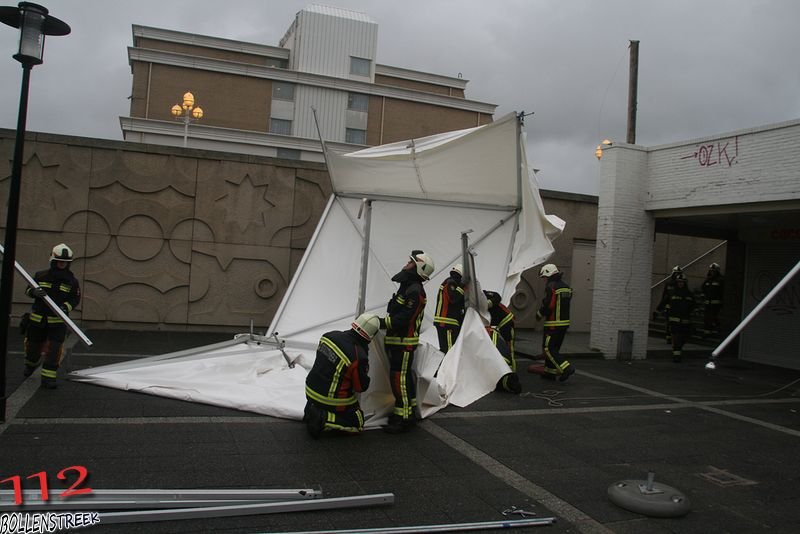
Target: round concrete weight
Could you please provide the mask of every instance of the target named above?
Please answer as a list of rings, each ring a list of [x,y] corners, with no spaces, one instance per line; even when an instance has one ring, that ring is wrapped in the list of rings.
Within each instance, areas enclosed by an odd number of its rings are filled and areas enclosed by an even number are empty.
[[[608,497],[616,505],[633,512],[653,517],[677,517],[685,515],[690,511],[690,501],[685,495],[676,489],[664,484],[653,482],[649,490],[645,491],[641,489],[647,487],[647,480],[624,480],[612,484],[608,489]]]

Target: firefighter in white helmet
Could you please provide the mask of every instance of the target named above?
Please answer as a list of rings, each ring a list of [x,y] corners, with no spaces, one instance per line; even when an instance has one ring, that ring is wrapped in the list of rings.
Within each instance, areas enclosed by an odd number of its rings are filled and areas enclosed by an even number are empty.
[[[434,324],[437,330],[439,345],[439,350],[446,354],[455,342],[459,334],[465,313],[464,283],[462,279],[463,269],[461,264],[456,264],[451,268],[449,277],[442,282],[438,291]]]
[[[67,332],[67,326],[61,317],[49,307],[45,300],[46,295],[67,315],[80,303],[81,294],[79,282],[70,269],[70,265],[74,258],[71,248],[64,243],[60,243],[52,248],[49,269],[37,272],[34,276],[36,287],[26,287],[26,294],[34,299],[31,311],[23,320],[25,356],[24,374],[26,378],[32,375],[36,368],[41,364],[41,387],[48,389],[56,389],[57,371],[63,357],[63,347]]]
[[[348,434],[357,434],[363,430],[364,416],[358,401],[357,393],[366,391],[370,384],[368,355],[370,342],[379,329],[380,323],[377,315],[365,313],[360,315],[353,321],[349,330],[328,332],[321,337],[317,350],[315,362],[306,379],[305,391],[307,399],[304,418],[309,434],[315,439],[319,438],[323,431],[335,431]]]
[[[573,366],[560,355],[560,349],[570,324],[570,304],[572,296],[572,290],[562,279],[562,274],[555,264],[545,264],[540,271],[540,277],[548,279],[545,286],[545,295],[537,315],[537,320],[544,320],[543,327],[542,347],[545,361],[541,377],[546,379],[564,381],[568,379],[575,371]]]
[[[410,430],[416,423],[416,383],[413,368],[414,353],[419,343],[419,335],[426,302],[426,295],[422,284],[434,273],[435,266],[432,259],[421,250],[413,250],[406,265],[391,280],[400,284],[387,305],[387,315],[380,319],[381,328],[387,330],[384,342],[390,362],[390,382],[395,401],[394,408],[384,429],[390,433],[398,433]]]

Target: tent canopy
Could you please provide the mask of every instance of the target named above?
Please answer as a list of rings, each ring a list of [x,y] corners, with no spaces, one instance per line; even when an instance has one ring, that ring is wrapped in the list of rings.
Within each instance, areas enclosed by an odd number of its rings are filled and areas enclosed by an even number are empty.
[[[513,112],[492,124],[343,154],[325,152],[334,191],[266,335],[284,342],[283,352],[261,339],[241,335],[237,344],[145,359],[132,364],[94,368],[73,373],[73,378],[98,384],[301,420],[305,403],[304,379],[313,364],[319,337],[329,330],[346,330],[357,313],[362,293],[364,310],[382,315],[396,285],[390,278],[404,266],[412,249],[425,250],[437,267],[426,288],[428,300],[414,367],[418,378],[418,402],[424,417],[452,403],[463,407],[492,391],[498,379],[511,371],[486,334],[479,312],[469,308],[457,344],[445,355],[440,352],[432,323],[439,284],[446,278],[452,265],[463,262],[462,234],[469,236],[469,264],[483,288],[495,290],[510,298],[523,271],[547,259],[553,251],[551,240],[560,234],[564,221],[545,214],[533,176],[529,173],[519,120]],[[370,389],[359,399],[370,427],[382,423],[394,402],[388,380],[388,365],[380,332],[370,345]]]

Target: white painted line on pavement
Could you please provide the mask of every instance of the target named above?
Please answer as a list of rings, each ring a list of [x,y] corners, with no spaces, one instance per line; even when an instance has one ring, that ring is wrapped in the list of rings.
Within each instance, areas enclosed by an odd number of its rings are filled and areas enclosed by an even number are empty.
[[[705,403],[695,402],[669,395],[630,384],[583,371],[579,371],[580,375],[598,380],[643,393],[656,397],[667,399],[683,404],[687,403],[693,405],[693,407],[738,420],[797,437],[800,437],[800,431],[778,425],[750,417],[744,416],[716,408]]]
[[[13,423],[16,415],[27,402],[29,401],[39,388],[40,382],[36,377],[32,376],[25,380],[14,392],[11,396],[7,398],[6,411],[6,422],[0,425],[0,435],[2,435],[11,423]]]
[[[487,454],[474,447],[460,438],[442,428],[432,421],[426,420],[420,427],[463,455],[505,483],[535,500],[566,521],[574,525],[580,532],[588,534],[612,534],[614,532],[580,510],[541,487],[532,482]]]

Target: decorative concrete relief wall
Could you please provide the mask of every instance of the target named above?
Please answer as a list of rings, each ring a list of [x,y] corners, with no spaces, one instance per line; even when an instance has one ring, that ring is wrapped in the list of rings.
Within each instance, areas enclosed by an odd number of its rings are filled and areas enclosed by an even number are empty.
[[[328,176],[321,164],[250,157],[224,153],[191,151],[126,143],[40,134],[35,142],[28,141],[23,175],[17,259],[31,274],[47,267],[51,247],[62,240],[73,248],[77,258],[72,267],[82,286],[83,302],[72,316],[86,324],[101,324],[106,327],[144,325],[167,329],[248,328],[251,318],[259,329],[267,327],[301,258],[331,192]],[[0,193],[3,197],[2,222],[5,214],[14,132],[0,137]],[[28,309],[31,300],[24,296],[25,282],[15,281],[15,318]]]

